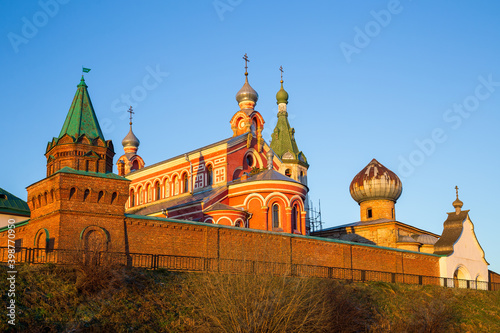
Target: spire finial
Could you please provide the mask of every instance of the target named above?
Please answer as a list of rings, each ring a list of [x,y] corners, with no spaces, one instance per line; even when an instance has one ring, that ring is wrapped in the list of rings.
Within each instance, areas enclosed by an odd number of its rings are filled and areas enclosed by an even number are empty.
[[[130,113],[129,119],[130,119],[129,124],[131,127],[132,123],[132,115],[136,112],[133,112],[133,109],[131,105],[129,109],[127,112]]]
[[[282,66],[281,65],[279,69],[281,73],[281,81],[279,82],[283,83],[283,73],[284,71]]]
[[[463,203],[460,199],[459,201],[458,192],[458,186],[455,186],[456,194],[456,199],[453,203],[453,207],[455,208],[456,212],[456,214],[459,214],[461,211],[462,205],[463,207]]]
[[[248,66],[249,65],[247,65],[250,60],[249,61],[248,57],[246,52],[244,56],[243,57],[243,58],[245,61],[245,76],[248,76],[248,70],[247,72]]]

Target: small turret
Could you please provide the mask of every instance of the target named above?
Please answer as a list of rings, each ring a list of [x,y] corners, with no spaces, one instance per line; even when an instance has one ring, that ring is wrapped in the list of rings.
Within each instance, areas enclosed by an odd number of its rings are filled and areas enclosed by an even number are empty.
[[[133,132],[132,127],[132,115],[134,112],[131,105],[128,111],[130,114],[130,120],[129,122],[130,128],[128,133],[122,141],[123,146],[125,154],[118,159],[117,164],[118,173],[121,177],[133,171],[140,169],[144,167],[144,161],[137,153],[140,142],[139,140]]]

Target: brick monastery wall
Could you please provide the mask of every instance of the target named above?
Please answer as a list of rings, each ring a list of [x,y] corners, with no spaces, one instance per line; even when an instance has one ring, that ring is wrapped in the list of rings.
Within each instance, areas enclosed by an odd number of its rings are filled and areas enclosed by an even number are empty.
[[[71,244],[78,240],[81,232],[89,225],[105,229],[109,236],[111,242],[109,249],[113,251],[127,249],[131,253],[140,253],[203,257],[211,258],[275,262],[359,269],[431,276],[439,276],[439,256],[379,247],[323,238],[269,232],[218,225],[150,217],[137,217],[133,215],[120,218],[109,217],[104,220],[88,215],[79,214],[66,217],[60,221],[64,228],[59,229],[59,221],[52,215],[16,229],[16,239],[23,238],[23,247],[34,247],[35,233],[42,228],[50,230],[50,238],[56,238],[56,248],[63,248],[64,240],[71,239]],[[0,237],[0,246],[7,246],[7,232],[1,232]]]
[[[226,259],[266,261],[285,263],[302,264],[359,269],[431,276],[439,276],[439,256],[359,244],[329,239],[288,234],[284,233],[274,233],[208,224],[151,218],[140,218],[129,216],[125,219],[126,231],[130,252],[139,252],[157,254],[191,256]]]

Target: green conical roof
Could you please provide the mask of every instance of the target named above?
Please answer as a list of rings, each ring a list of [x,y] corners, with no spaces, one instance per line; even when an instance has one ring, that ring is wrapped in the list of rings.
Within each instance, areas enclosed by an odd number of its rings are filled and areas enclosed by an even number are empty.
[[[77,138],[84,134],[90,139],[101,138],[104,142],[105,140],[101,130],[88,93],[86,85],[82,74],[81,80],[77,87],[78,88],[58,138],[60,138],[67,134],[74,138]]]
[[[284,112],[278,112],[278,119],[277,124],[272,135],[272,140],[270,146],[281,159],[286,152],[290,152],[294,155],[294,159],[297,159],[299,152],[294,136],[294,130],[289,124],[286,111]]]

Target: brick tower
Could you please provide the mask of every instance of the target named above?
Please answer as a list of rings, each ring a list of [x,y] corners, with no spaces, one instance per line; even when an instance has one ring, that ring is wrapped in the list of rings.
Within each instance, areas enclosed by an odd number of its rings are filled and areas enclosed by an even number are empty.
[[[99,241],[104,247],[122,252],[124,245],[123,236],[124,205],[128,197],[128,180],[112,173],[112,169],[114,152],[112,142],[105,140],[92,105],[83,76],[80,83],[59,136],[48,143],[46,152],[47,164],[47,178],[28,186],[28,202],[31,212],[30,227],[23,237],[27,238],[25,243],[41,248],[70,248]]]

